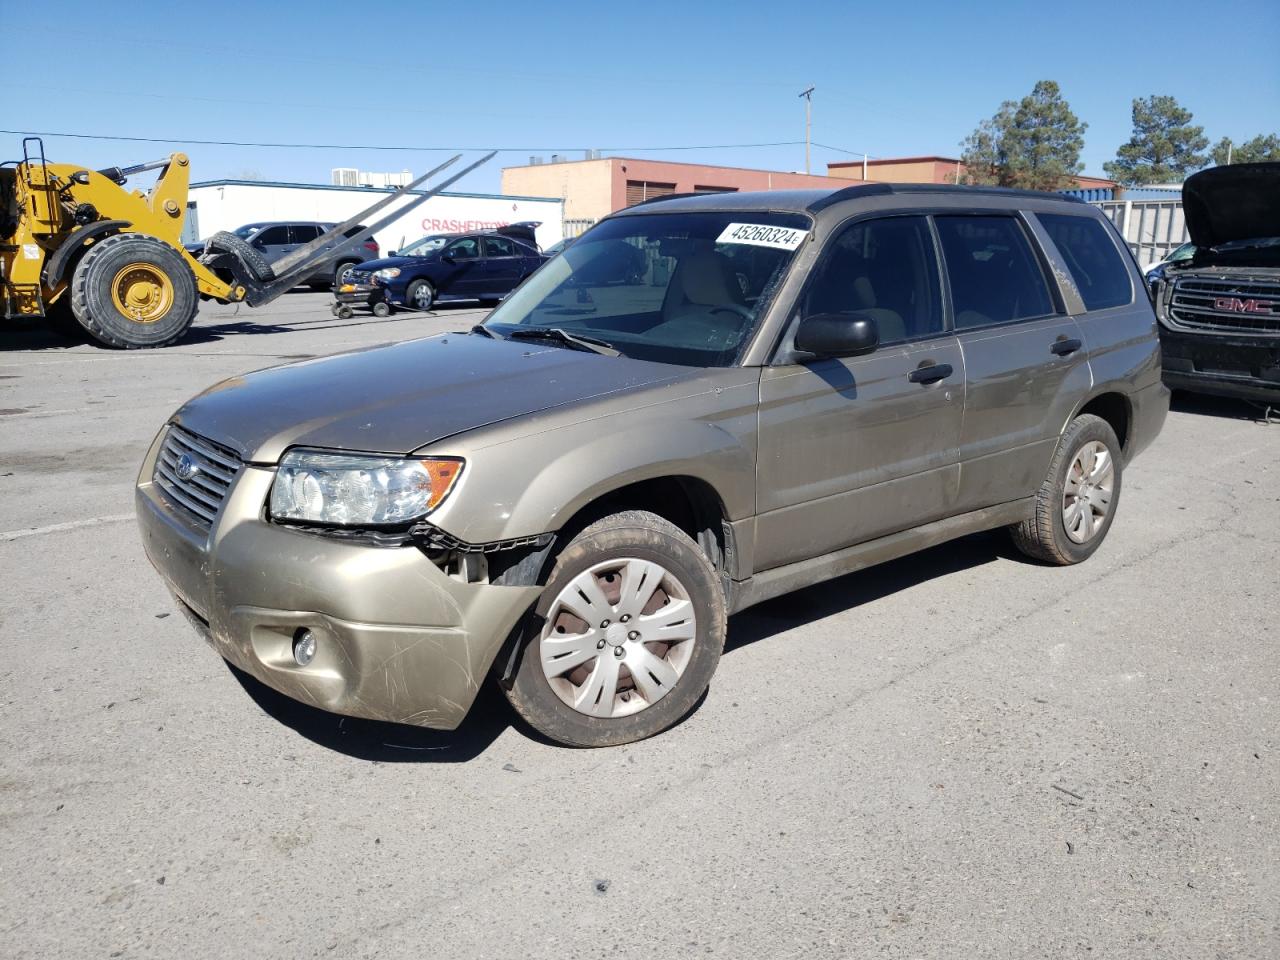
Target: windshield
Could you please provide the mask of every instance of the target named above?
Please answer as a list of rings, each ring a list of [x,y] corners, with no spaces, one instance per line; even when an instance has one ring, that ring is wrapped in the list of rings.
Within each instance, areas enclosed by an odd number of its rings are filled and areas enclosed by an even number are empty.
[[[559,328],[574,335],[605,342],[628,357],[691,366],[729,366],[738,361],[811,224],[803,215],[742,211],[730,213],[698,213],[635,215],[606,220],[580,238],[518,288],[488,319],[485,325],[506,336],[520,327]]]
[[[252,224],[237,228],[233,233],[242,239],[248,239],[262,230],[262,224]]]
[[[442,248],[449,238],[445,236],[429,236],[420,239],[398,251],[397,256],[426,256]]]

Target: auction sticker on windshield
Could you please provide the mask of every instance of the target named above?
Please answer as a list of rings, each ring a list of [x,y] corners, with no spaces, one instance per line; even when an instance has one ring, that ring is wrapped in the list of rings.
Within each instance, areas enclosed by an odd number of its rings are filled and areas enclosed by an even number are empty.
[[[794,250],[803,242],[809,231],[775,226],[740,223],[730,223],[717,239],[717,243],[728,243],[761,246],[787,250]]]

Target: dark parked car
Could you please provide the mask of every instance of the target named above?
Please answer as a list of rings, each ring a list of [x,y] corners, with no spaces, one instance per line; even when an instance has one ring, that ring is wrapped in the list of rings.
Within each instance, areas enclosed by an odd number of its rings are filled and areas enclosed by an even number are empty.
[[[246,224],[229,232],[246,241],[264,256],[268,263],[273,262],[335,227],[335,223],[300,221],[272,221]],[[327,289],[335,285],[352,266],[378,258],[380,251],[377,242],[371,238],[342,246],[319,264],[313,274],[302,281],[317,290]],[[187,250],[196,255],[204,251],[204,240],[194,244],[184,244]],[[365,229],[361,224],[347,230],[347,236],[354,236]]]
[[[427,236],[386,258],[363,263],[344,279],[358,288],[371,284],[385,288],[387,300],[394,304],[427,311],[438,301],[478,300],[483,304],[497,303],[548,259],[534,246],[532,224],[516,224],[491,231]]]
[[[1194,253],[1190,258],[1163,264],[1149,274],[1161,327],[1164,380],[1169,386],[1198,392],[1280,404],[1280,162],[1218,166],[1190,176],[1183,185],[1183,207]]]
[[[1050,565],[1083,563],[1101,546],[1118,514],[1125,469],[1162,429],[1170,393],[1161,383],[1156,319],[1133,258],[1097,208],[1054,195],[972,188],[874,184],[837,189],[686,196],[631,207],[602,220],[471,329],[243,375],[199,394],[175,413],[144,459],[135,498],[146,551],[196,628],[222,657],[289,697],[339,713],[452,730],[461,722],[490,674],[533,728],[563,743],[596,746],[634,741],[670,727],[698,705],[718,665],[732,613],[772,597],[978,531],[1006,527],[1019,550]],[[870,651],[853,642],[828,651],[852,677]],[[802,671],[778,675],[797,699],[808,696]]]

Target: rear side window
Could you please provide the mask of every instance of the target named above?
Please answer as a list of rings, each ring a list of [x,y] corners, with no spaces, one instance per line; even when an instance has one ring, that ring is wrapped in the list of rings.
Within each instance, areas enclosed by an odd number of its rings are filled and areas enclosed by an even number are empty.
[[[1130,304],[1133,299],[1133,291],[1128,272],[1116,246],[1103,224],[1092,218],[1070,215],[1036,214],[1039,220],[1061,254],[1088,310],[1092,311]]]
[[[935,220],[947,267],[957,330],[1011,322],[1049,315],[1055,312],[1043,272],[1018,221],[1007,216],[939,216]]]
[[[317,238],[320,233],[320,229],[317,225],[301,224],[293,224],[290,229],[291,242],[296,244],[307,243]]]
[[[515,243],[505,238],[499,237],[486,237],[484,240],[486,255],[490,257],[511,257],[516,255]]]

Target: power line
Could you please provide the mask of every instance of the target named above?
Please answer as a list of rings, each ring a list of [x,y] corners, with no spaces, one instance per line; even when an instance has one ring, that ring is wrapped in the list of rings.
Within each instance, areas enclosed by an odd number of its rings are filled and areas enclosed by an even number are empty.
[[[105,135],[42,131],[0,130],[3,134],[56,137],[91,140],[274,148],[368,150],[428,152],[484,151],[495,150],[502,152],[546,152],[596,149],[614,151],[628,150],[669,151],[707,149],[730,149],[800,145],[804,141],[784,141],[760,143],[655,146],[641,147],[498,147],[488,146],[438,147],[368,144],[308,144],[214,140],[190,138]]]
[[[612,152],[670,152],[679,151],[745,149],[804,145],[804,141],[785,141],[725,144],[648,146],[561,147],[502,147],[482,146],[460,147],[438,147],[368,144],[303,144],[165,137],[147,137],[4,129],[0,134],[27,136],[58,137],[83,140],[175,144],[271,148],[421,152],[496,151],[502,153],[546,153],[597,150]],[[862,156],[859,152],[814,142],[815,146],[854,156]]]

